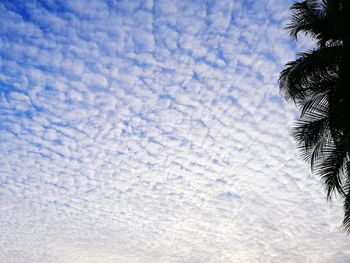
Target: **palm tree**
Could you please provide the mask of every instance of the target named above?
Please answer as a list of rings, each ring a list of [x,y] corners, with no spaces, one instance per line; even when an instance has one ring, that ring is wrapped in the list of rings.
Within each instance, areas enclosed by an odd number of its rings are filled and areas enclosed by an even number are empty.
[[[307,0],[294,3],[291,8],[292,12],[291,20],[287,27],[292,38],[297,39],[299,33],[303,33],[313,39],[315,44],[313,49],[299,54],[298,58],[294,61],[287,63],[280,75],[279,83],[281,93],[288,99],[292,99],[300,109],[300,116],[293,130],[293,134],[305,159],[310,162],[312,171],[320,176],[324,183],[329,201],[335,193],[344,200],[344,212],[343,229],[350,234],[350,25],[349,0]]]

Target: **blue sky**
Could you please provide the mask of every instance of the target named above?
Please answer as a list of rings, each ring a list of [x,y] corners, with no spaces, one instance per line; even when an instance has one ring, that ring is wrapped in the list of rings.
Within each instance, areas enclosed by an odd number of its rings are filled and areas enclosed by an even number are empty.
[[[176,263],[215,262],[346,262],[350,255],[348,239],[340,229],[343,213],[337,201],[331,206],[327,203],[321,183],[309,171],[308,165],[299,158],[289,131],[297,112],[292,102],[286,102],[280,97],[277,81],[284,64],[295,57],[297,50],[311,47],[307,40],[302,39],[298,46],[290,40],[283,27],[288,21],[290,1],[274,0],[242,1],[147,1],[101,0],[97,1],[1,0],[0,5],[0,216],[0,262],[100,263],[119,262],[172,262]]]

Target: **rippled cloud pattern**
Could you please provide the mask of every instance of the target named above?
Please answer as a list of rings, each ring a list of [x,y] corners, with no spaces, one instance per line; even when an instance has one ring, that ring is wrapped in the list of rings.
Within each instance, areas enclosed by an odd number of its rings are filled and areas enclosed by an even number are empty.
[[[297,47],[289,38],[283,27],[288,21],[290,1],[274,0],[151,1],[99,0],[93,1],[1,0],[0,8],[0,261],[7,263],[35,262],[40,263],[116,263],[285,262],[348,262],[350,251],[348,239],[339,228],[342,218],[341,206],[335,202],[332,207],[327,204],[321,182],[310,173],[306,164],[299,158],[290,135],[290,128],[297,113],[292,102],[284,102],[279,93],[277,81],[279,73],[286,62],[293,59],[297,49],[309,46],[305,40]]]

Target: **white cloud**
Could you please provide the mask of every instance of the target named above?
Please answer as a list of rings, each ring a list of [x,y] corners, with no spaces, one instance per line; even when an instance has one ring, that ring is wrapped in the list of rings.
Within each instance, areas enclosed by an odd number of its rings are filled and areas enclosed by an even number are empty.
[[[0,236],[0,261],[9,262],[280,262],[346,262],[350,252],[345,235],[338,229],[342,219],[341,205],[328,206],[320,182],[309,173],[308,166],[298,158],[288,130],[297,113],[293,105],[283,102],[277,87],[278,74],[283,64],[294,57],[295,48],[282,28],[288,16],[288,3],[267,0],[262,2],[242,1],[97,1],[62,3],[39,1],[36,5],[4,1],[0,4],[1,20],[0,38],[1,42],[0,105],[0,223],[3,227]],[[303,39],[302,47],[310,44]]]

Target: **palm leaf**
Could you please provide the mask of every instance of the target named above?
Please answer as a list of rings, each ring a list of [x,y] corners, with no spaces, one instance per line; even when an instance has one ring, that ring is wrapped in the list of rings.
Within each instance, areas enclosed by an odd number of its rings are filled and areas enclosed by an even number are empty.
[[[328,113],[328,89],[324,91],[319,93],[314,92],[310,97],[309,99],[301,102],[301,112],[300,116],[301,118],[313,111],[323,111],[324,113]]]
[[[337,192],[343,196],[345,195],[342,185],[344,178],[344,172],[345,167],[344,167],[347,155],[347,151],[341,147],[337,147],[333,144],[334,145],[328,145],[327,149],[322,150],[327,156],[323,161],[316,165],[315,171],[322,179],[326,188],[327,198],[330,200],[333,193]]]
[[[336,43],[338,41],[334,41],[340,39],[341,35],[337,29],[338,25],[334,22],[336,17],[339,12],[339,7],[335,5],[330,5],[328,1],[307,0],[307,1],[294,3],[291,8],[292,12],[291,21],[287,26],[286,29],[288,29],[292,38],[297,40],[299,32],[302,32],[306,35],[308,35],[316,39],[318,46],[324,47],[328,44]]]
[[[309,161],[311,165],[311,170],[314,171],[315,167],[325,156],[325,151],[326,147],[329,147],[331,140],[330,133],[328,132],[326,132],[321,140],[319,140],[319,141],[313,149],[311,153],[309,158],[310,160]]]
[[[343,50],[341,46],[334,46],[330,47],[306,52],[299,54],[299,58],[292,62],[287,63],[285,69],[281,73],[279,80],[280,91],[288,98],[293,98],[294,101],[299,100],[303,100],[307,94],[308,89],[306,88],[310,87],[310,81],[318,83],[317,79],[323,80],[326,82],[338,74],[338,65]]]
[[[299,120],[297,121],[292,133],[294,137],[298,143],[299,147],[302,151],[304,158],[308,161],[310,161],[310,157],[316,146],[329,133],[329,117],[327,104],[324,102],[327,97],[320,94],[314,96],[310,99],[303,103],[302,112]]]
[[[286,27],[290,32],[290,35],[297,40],[298,33],[303,30],[306,34],[310,34],[316,37],[319,31],[319,25],[323,22],[324,16],[322,9],[322,5],[320,5],[319,1],[311,0],[313,1],[308,1],[300,2],[296,2],[291,8],[292,12],[291,21]]]

